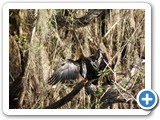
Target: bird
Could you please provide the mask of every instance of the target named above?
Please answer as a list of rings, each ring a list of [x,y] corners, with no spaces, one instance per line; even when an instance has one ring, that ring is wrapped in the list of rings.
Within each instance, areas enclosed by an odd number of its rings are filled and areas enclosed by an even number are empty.
[[[75,80],[79,78],[81,76],[86,80],[90,81],[99,78],[99,71],[104,70],[106,67],[106,62],[108,62],[108,60],[106,56],[105,52],[104,52],[99,48],[94,54],[88,57],[86,57],[83,55],[81,55],[79,59],[75,60],[69,59],[67,59],[61,63],[59,67],[55,71],[51,77],[49,78],[48,83],[50,85],[54,85],[59,82],[64,82],[68,80]]]

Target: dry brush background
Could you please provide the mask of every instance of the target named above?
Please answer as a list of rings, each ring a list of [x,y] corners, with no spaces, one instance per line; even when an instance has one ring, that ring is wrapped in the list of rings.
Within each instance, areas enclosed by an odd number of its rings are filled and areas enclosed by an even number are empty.
[[[114,85],[104,85],[100,82],[95,87],[96,90],[88,93],[87,94],[85,86],[80,91],[74,98],[64,105],[59,107],[63,109],[69,108],[82,109],[89,109],[93,108],[98,109],[102,108],[113,109],[135,109],[139,108],[135,100],[137,93],[145,87],[145,64],[142,62],[145,57],[145,10],[116,10],[112,9],[100,10],[90,10],[86,9],[80,10],[71,9],[55,10],[45,9],[47,10],[22,10],[15,10],[11,9],[9,12],[9,31],[10,37],[9,44],[9,94],[10,102],[9,104],[11,109],[19,108],[26,109],[42,109],[59,100],[71,92],[78,82],[83,79],[80,79],[70,83],[59,83],[54,86],[47,85],[47,81],[54,71],[58,67],[59,63],[66,59],[71,59],[76,60],[79,55],[79,47],[85,56],[89,56],[95,52],[97,48],[101,48],[106,54],[109,61],[109,66],[107,72],[105,73],[109,78],[109,79],[114,81]]]

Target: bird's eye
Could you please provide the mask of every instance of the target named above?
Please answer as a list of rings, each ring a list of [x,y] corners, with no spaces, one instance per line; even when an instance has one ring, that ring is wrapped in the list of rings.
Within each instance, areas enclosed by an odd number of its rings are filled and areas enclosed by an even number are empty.
[[[65,62],[63,62],[62,61],[61,66],[64,66],[65,64]]]

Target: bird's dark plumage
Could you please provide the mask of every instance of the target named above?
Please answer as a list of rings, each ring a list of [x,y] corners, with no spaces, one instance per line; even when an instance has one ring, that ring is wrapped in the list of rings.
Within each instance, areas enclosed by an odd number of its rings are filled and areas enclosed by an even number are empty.
[[[106,67],[106,63],[104,61],[108,62],[106,55],[101,49],[98,49],[96,53],[93,55],[89,57],[84,57],[84,56],[79,58],[78,60],[74,61],[70,59],[68,59],[61,64],[59,68],[55,71],[51,77],[48,82],[51,85],[53,85],[60,81],[63,82],[66,80],[73,80],[79,77],[80,74],[84,79],[90,80],[97,79],[99,77],[98,74],[99,71],[104,69]]]

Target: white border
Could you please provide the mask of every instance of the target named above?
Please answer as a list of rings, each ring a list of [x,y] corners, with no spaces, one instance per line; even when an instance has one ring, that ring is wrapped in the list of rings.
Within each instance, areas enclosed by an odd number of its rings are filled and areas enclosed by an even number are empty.
[[[40,109],[9,109],[9,57],[9,9],[145,9],[145,88],[147,89],[151,89],[151,7],[149,4],[145,3],[5,3],[3,7],[3,112],[7,115],[146,115],[150,113],[150,111],[145,111],[141,109],[89,109]]]

